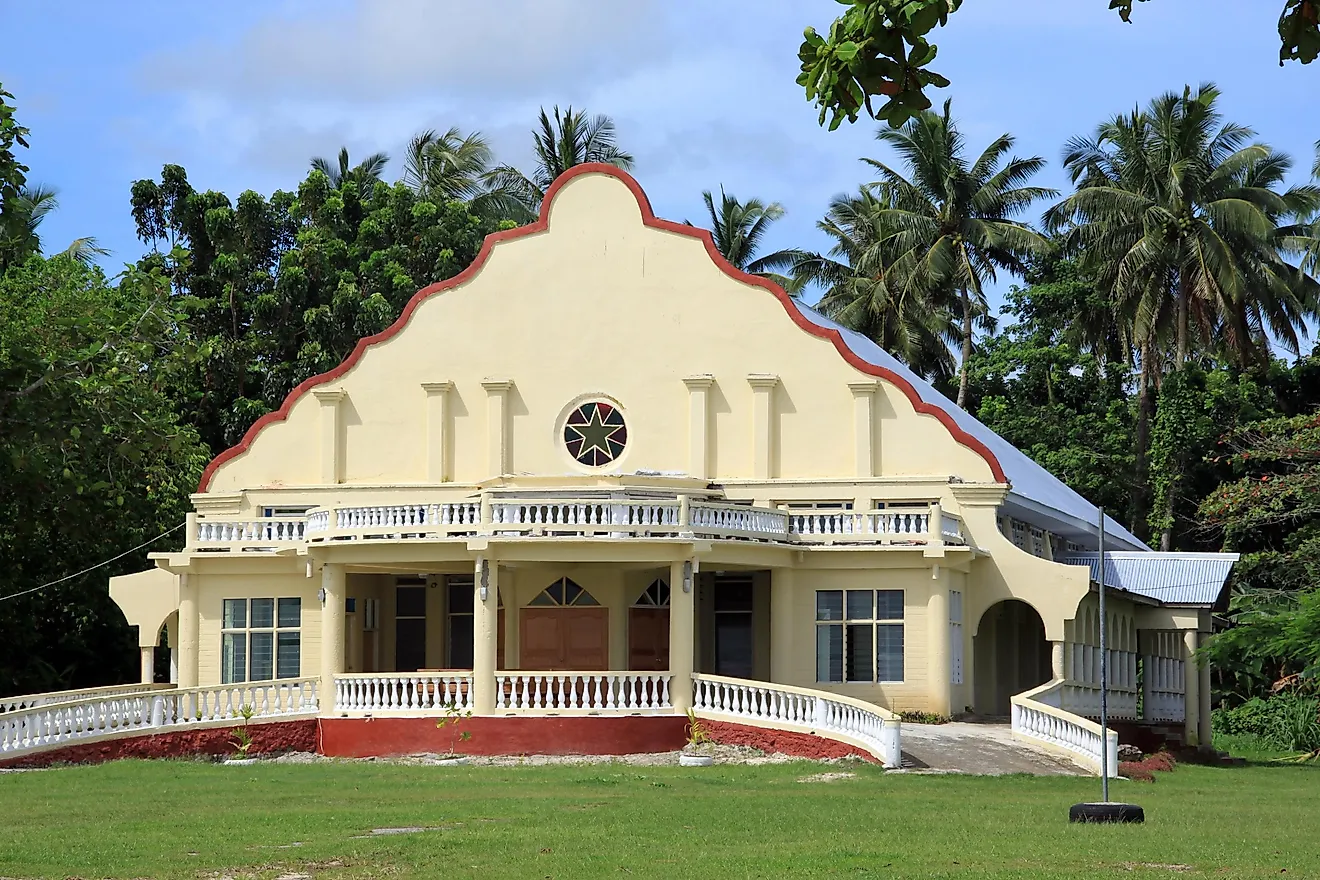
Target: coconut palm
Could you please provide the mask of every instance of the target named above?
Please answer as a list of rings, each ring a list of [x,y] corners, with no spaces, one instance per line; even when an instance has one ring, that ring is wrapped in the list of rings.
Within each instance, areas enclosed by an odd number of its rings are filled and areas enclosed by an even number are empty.
[[[1196,351],[1223,349],[1243,364],[1267,356],[1271,334],[1296,352],[1308,317],[1315,314],[1320,287],[1284,257],[1306,251],[1310,237],[1305,225],[1291,222],[1320,208],[1320,190],[1310,186],[1280,189],[1291,161],[1263,144],[1252,142],[1253,130],[1222,120],[1216,106],[1220,91],[1208,83],[1195,92],[1168,93],[1152,101],[1148,109],[1119,116],[1102,124],[1093,137],[1070,140],[1063,159],[1078,190],[1046,212],[1047,225],[1060,232],[1113,294],[1115,306],[1131,323],[1136,344],[1158,347],[1172,340],[1172,364],[1181,370]]]
[[[879,160],[865,159],[879,174],[884,206],[876,220],[893,233],[894,260],[887,266],[887,282],[898,298],[952,297],[961,354],[958,406],[966,405],[968,385],[967,365],[973,350],[973,334],[978,320],[989,316],[983,284],[996,280],[999,269],[1023,274],[1026,259],[1047,249],[1047,240],[1027,225],[1012,218],[1038,200],[1056,195],[1054,190],[1026,185],[1045,163],[1040,157],[1020,158],[1009,155],[1016,141],[1007,133],[996,139],[970,164],[965,155],[965,140],[951,116],[951,102],[946,102],[941,113],[925,110],[899,129],[881,128],[876,138],[893,148],[905,165],[906,175]]]
[[[771,225],[784,216],[784,209],[779,202],[766,203],[754,198],[743,202],[725,192],[721,186],[718,207],[710,190],[701,193],[707,209],[712,237],[717,250],[735,267],[744,272],[769,278],[794,295],[800,291],[801,284],[797,278],[773,270],[790,269],[807,255],[796,249],[787,249],[763,256],[756,256]]]
[[[458,200],[469,201],[486,191],[481,179],[492,167],[493,153],[486,139],[477,131],[464,136],[457,127],[452,127],[442,134],[433,129],[426,130],[413,137],[407,149],[402,181],[421,196],[446,201]]]
[[[555,179],[570,168],[582,164],[597,162],[611,164],[626,170],[633,167],[633,157],[618,146],[615,125],[610,117],[603,115],[588,116],[586,112],[569,107],[563,112],[556,105],[549,116],[542,107],[539,117],[539,127],[533,131],[536,165],[530,176],[509,165],[502,165],[490,171],[484,180],[490,190],[508,194],[517,199],[529,216],[535,216],[547,189]]]
[[[841,195],[832,200],[825,218],[816,226],[834,241],[827,255],[802,253],[790,268],[799,287],[814,283],[825,291],[816,307],[832,319],[870,338],[921,375],[946,382],[954,373],[955,366],[950,346],[958,337],[949,288],[894,283],[895,277],[889,269],[900,255],[900,236],[891,222],[895,204],[894,193],[886,188],[867,186],[854,195]]]
[[[353,182],[362,190],[380,180],[382,174],[389,161],[388,153],[380,152],[369,155],[366,159],[354,166],[350,165],[349,150],[345,147],[341,147],[336,162],[320,157],[313,158],[310,163],[313,170],[321,171],[328,177],[332,187],[337,189],[346,183]]]
[[[57,191],[52,188],[39,185],[21,188],[14,202],[14,222],[8,239],[0,242],[0,270],[7,266],[21,261],[34,254],[42,253],[42,244],[39,228],[44,219],[58,207]],[[75,239],[60,253],[89,266],[100,256],[107,256],[110,252],[98,245],[96,237],[86,236]]]

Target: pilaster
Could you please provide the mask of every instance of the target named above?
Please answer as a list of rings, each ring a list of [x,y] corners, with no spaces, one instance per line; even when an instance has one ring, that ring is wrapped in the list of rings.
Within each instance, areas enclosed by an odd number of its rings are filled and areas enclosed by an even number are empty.
[[[449,396],[455,386],[451,381],[421,383],[427,397],[426,428],[425,432],[427,481],[434,483],[446,482],[451,479],[452,471],[449,460]]]
[[[854,427],[855,475],[860,478],[869,478],[877,475],[876,460],[876,446],[875,394],[880,386],[874,381],[848,383],[854,399]]]
[[[710,453],[709,396],[715,380],[712,375],[695,375],[683,379],[688,390],[689,414],[689,438],[688,467],[690,476],[700,479],[709,479],[712,475],[710,471]]]
[[[773,440],[774,392],[780,381],[778,375],[768,374],[749,374],[747,380],[753,391],[753,476],[757,479],[771,479],[773,475],[774,444]]]
[[[344,457],[341,406],[347,394],[341,389],[314,389],[312,393],[320,404],[320,441],[321,483],[329,485],[343,482],[344,466]]]
[[[487,394],[487,468],[490,476],[501,476],[508,473],[508,396],[513,387],[513,381],[509,379],[487,379],[481,383]]]

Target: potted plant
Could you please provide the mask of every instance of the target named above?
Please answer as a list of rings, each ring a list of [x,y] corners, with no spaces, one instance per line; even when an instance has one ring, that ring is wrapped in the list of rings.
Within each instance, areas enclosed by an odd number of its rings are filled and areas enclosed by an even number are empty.
[[[456,765],[467,764],[469,760],[467,756],[456,753],[457,742],[465,742],[471,739],[471,732],[459,729],[460,723],[473,715],[470,710],[460,710],[455,703],[451,701],[445,705],[445,717],[438,720],[436,725],[438,729],[450,728],[450,746],[448,755],[440,758],[438,763],[444,765]]]
[[[687,742],[681,751],[679,757],[680,766],[710,766],[714,763],[713,748],[713,741],[701,722],[690,708],[687,713]]]
[[[253,744],[252,737],[248,725],[255,712],[254,707],[250,705],[244,705],[234,714],[242,720],[241,724],[232,731],[231,738],[231,743],[235,751],[232,756],[224,760],[223,764],[230,765],[243,766],[255,763],[257,758],[248,756]]]

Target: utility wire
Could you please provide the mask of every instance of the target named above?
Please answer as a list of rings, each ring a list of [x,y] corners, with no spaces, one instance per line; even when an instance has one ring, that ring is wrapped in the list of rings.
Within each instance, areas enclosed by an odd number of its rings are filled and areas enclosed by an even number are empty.
[[[0,597],[1,602],[27,595],[73,579],[103,567],[146,547],[166,537],[184,527],[185,523],[181,523],[158,536],[135,547],[125,551],[111,558],[80,571],[30,589]]]

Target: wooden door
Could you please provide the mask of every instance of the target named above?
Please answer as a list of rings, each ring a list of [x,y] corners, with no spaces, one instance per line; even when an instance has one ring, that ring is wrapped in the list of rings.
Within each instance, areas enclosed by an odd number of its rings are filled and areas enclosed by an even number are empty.
[[[527,607],[520,611],[520,668],[537,671],[563,670],[568,671],[600,671],[608,668],[608,610],[601,607]]]
[[[669,668],[670,611],[666,608],[633,607],[629,611],[629,669],[636,671],[663,671]]]

